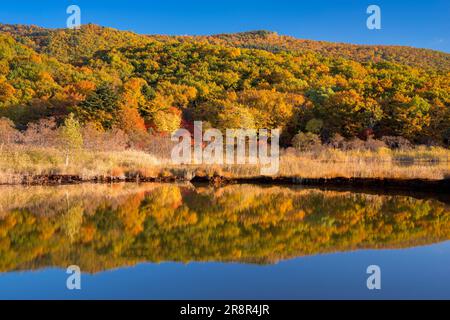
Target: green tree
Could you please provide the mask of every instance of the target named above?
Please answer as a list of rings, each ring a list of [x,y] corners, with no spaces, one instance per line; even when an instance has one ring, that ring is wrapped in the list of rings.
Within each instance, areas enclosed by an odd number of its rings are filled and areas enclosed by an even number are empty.
[[[116,121],[119,110],[118,103],[119,103],[117,91],[109,84],[103,83],[80,104],[77,109],[77,116],[85,122],[92,122],[99,123],[104,129],[108,129],[112,128]]]
[[[321,146],[321,141],[318,135],[309,132],[307,133],[300,132],[292,138],[292,146],[296,149],[303,152],[311,151]]]
[[[309,120],[306,125],[306,131],[311,133],[318,134],[319,134],[323,126],[323,122],[322,120],[313,118],[314,119]]]

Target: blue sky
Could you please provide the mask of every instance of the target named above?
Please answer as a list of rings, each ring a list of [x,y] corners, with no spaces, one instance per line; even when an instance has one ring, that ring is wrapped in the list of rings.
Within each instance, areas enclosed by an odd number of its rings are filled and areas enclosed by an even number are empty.
[[[444,0],[409,1],[405,0],[290,0],[230,0],[226,1],[212,0],[188,0],[184,1],[174,0],[95,0],[86,0],[56,1],[52,0],[26,1],[17,0],[0,3],[0,23],[33,24],[46,27],[65,27],[67,17],[66,9],[69,4],[78,4],[82,11],[82,23],[94,23],[115,28],[149,34],[204,34],[227,33],[263,29],[307,39],[366,44],[396,44],[427,48],[450,52],[450,1]],[[366,8],[371,4],[376,4],[380,6],[382,14],[382,30],[368,30],[366,26]]]

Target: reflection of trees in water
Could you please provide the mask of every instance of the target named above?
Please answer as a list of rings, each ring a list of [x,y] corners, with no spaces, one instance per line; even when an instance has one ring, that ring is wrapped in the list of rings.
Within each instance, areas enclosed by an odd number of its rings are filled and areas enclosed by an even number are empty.
[[[62,229],[67,236],[71,241],[75,241],[78,234],[80,230],[83,220],[83,208],[79,205],[75,205],[77,206],[70,207],[67,211],[62,218]]]
[[[188,185],[154,184],[122,184],[118,185],[88,185],[30,188],[0,187],[0,270],[33,269],[48,266],[65,266],[76,263],[85,270],[96,271],[146,261],[235,261],[261,263],[269,263],[282,259],[298,256],[366,248],[394,248],[427,244],[450,239],[450,207],[436,200],[421,200],[404,196],[385,196],[281,187],[262,187],[246,185],[234,185],[219,189],[205,188],[194,189]]]

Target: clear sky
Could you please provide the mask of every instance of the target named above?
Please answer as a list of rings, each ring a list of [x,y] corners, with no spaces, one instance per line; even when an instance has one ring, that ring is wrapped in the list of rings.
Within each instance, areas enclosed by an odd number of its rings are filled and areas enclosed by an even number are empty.
[[[66,11],[67,5],[74,4],[80,6],[82,13],[82,23],[92,23],[147,34],[205,34],[228,33],[261,29],[275,31],[282,34],[308,39],[365,44],[396,44],[427,48],[450,52],[450,0],[286,0],[184,0],[70,0],[32,0],[26,1],[20,0],[8,1],[0,3],[0,23],[33,24],[46,27],[65,27],[67,16]],[[380,5],[382,17],[382,30],[369,30],[366,26],[366,9],[371,4]]]

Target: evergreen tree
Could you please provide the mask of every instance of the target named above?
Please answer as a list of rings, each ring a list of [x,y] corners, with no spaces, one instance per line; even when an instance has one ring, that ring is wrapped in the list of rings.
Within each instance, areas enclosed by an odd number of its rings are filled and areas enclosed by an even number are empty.
[[[118,95],[115,89],[109,84],[103,83],[79,105],[77,109],[79,118],[86,122],[94,122],[100,124],[105,129],[110,129],[116,123],[119,110],[118,105]]]

